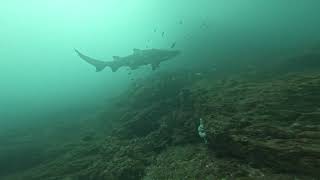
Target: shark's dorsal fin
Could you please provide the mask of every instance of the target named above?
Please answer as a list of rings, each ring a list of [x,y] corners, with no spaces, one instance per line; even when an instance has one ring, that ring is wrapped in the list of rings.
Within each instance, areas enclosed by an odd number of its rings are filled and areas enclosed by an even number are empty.
[[[134,53],[138,53],[142,50],[135,48],[134,48],[133,51]]]
[[[118,56],[113,56],[113,59],[116,61],[120,59],[120,57]]]

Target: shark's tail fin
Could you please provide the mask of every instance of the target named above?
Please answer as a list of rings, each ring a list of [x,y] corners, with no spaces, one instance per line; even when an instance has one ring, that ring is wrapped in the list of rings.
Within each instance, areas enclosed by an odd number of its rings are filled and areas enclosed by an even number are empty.
[[[80,58],[84,60],[88,63],[92,65],[96,68],[96,72],[100,72],[101,71],[107,66],[109,66],[109,62],[106,62],[94,59],[85,55],[81,53],[77,50],[75,48],[75,52],[80,56]]]

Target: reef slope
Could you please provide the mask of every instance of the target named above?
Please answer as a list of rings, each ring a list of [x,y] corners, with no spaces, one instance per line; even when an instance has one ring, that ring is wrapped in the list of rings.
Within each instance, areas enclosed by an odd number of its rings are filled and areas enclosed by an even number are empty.
[[[60,154],[57,158],[43,163],[25,171],[8,176],[7,179],[52,180],[82,180],[142,179],[146,180],[157,179],[292,179],[315,179],[320,176],[320,74],[319,69],[313,68],[309,71],[305,69],[301,71],[293,70],[279,71],[271,76],[265,76],[266,70],[254,72],[237,72],[221,78],[217,72],[207,72],[185,71],[165,73],[160,72],[156,75],[139,82],[133,86],[114,103],[113,107],[100,114],[100,122],[109,129],[102,138],[86,137],[79,143],[70,144],[65,147],[68,151]],[[207,145],[198,135],[199,118],[203,119],[208,141]]]

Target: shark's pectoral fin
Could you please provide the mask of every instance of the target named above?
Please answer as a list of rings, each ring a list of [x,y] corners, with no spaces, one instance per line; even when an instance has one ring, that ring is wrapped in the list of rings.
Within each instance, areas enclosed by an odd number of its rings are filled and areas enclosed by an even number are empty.
[[[116,72],[118,69],[118,67],[110,66],[110,67],[112,71],[112,72]]]
[[[151,63],[152,70],[155,70],[160,67],[160,63],[153,63],[152,65]]]

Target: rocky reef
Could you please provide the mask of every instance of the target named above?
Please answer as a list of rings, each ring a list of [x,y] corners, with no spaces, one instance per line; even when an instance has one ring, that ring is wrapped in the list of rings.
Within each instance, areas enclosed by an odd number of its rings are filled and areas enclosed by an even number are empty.
[[[110,180],[115,179],[132,180],[141,179],[145,180],[164,179],[220,179],[317,179],[320,175],[320,71],[313,66],[309,72],[306,67],[302,72],[295,69],[291,71],[286,68],[286,73],[278,73],[268,72],[273,75],[265,76],[266,69],[254,73],[248,72],[240,72],[232,73],[222,77],[219,71],[211,72],[184,71],[164,73],[158,72],[158,74],[136,83],[124,94],[115,101],[114,105],[100,114],[100,123],[108,129],[100,138],[84,136],[81,142],[67,145],[61,148],[69,149],[54,158],[44,162],[27,170],[8,176],[7,179],[49,180],[98,180],[103,179]],[[204,143],[198,134],[199,118],[203,118],[203,125],[208,143]],[[295,66],[302,61],[296,58],[290,65]],[[308,60],[309,56],[301,56],[302,60]],[[312,64],[316,61],[313,53]]]

